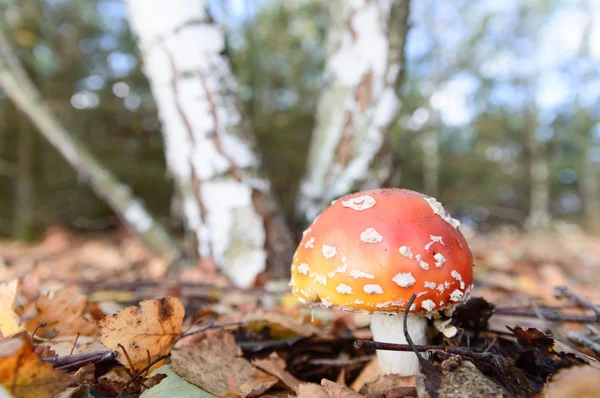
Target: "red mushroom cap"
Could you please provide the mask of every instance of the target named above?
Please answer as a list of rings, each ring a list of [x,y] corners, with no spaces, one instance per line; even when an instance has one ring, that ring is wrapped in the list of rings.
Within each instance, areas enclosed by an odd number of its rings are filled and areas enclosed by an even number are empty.
[[[436,199],[413,191],[401,189],[377,189],[344,196],[335,202],[321,214],[305,232],[293,259],[291,285],[296,296],[301,302],[337,307],[349,310],[375,312],[403,312],[413,293],[417,296],[409,312],[423,314],[453,307],[467,298],[472,288],[472,254],[466,241],[458,228],[460,223],[451,217]]]

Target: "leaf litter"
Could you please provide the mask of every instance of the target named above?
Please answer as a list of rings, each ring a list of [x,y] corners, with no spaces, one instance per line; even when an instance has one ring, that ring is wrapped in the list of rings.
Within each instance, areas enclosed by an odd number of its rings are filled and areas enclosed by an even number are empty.
[[[372,339],[365,314],[302,308],[280,283],[241,290],[230,286],[223,277],[201,264],[186,271],[185,279],[166,279],[166,262],[156,258],[131,236],[93,237],[71,234],[58,229],[37,246],[0,241],[0,393],[9,396],[89,396],[104,397],[127,396],[159,397],[195,396],[260,397],[298,396],[303,397],[499,396],[530,397],[597,396],[600,368],[598,353],[600,310],[594,303],[600,301],[598,266],[600,255],[600,240],[582,235],[574,238],[559,232],[526,236],[509,233],[468,237],[474,251],[476,286],[472,299],[456,310],[452,322],[460,331],[452,340],[440,335],[431,336],[430,357],[417,378],[379,377],[374,347],[354,343]]]

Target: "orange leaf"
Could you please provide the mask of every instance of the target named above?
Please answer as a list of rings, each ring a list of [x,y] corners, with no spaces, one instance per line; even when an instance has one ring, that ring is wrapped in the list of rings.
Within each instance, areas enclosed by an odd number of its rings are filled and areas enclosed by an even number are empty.
[[[15,398],[24,397],[34,397],[38,398],[53,397],[58,393],[64,390],[71,382],[71,377],[58,370],[54,369],[52,365],[44,362],[35,354],[30,339],[24,335],[20,335],[22,336],[0,342],[0,382]]]
[[[81,316],[87,304],[87,300],[86,296],[80,293],[78,287],[72,286],[46,295],[40,296],[25,313],[33,311],[35,315],[25,322],[24,327],[31,332],[42,322],[47,322],[46,326],[38,328],[36,332],[36,336],[52,338],[56,336],[76,335],[78,333],[84,336],[95,336],[98,332],[98,328],[96,324],[89,322]]]
[[[174,297],[167,297],[154,300],[147,300],[140,303],[141,311],[138,311],[138,307],[129,307],[119,311],[116,315],[104,317],[99,323],[101,328],[100,337],[102,343],[109,349],[119,351],[117,358],[122,364],[129,368],[129,362],[118,345],[121,344],[125,349],[133,367],[136,371],[141,369],[157,357],[168,354],[180,335],[184,316],[184,308],[180,300]],[[162,360],[149,369],[154,369],[160,367],[163,361]]]

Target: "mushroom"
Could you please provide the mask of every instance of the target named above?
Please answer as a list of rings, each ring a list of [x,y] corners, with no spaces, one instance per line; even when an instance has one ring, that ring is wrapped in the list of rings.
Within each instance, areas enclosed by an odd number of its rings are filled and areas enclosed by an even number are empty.
[[[442,313],[450,317],[454,307],[468,298],[472,289],[472,254],[465,239],[459,230],[459,221],[451,217],[436,199],[413,191],[402,189],[377,189],[347,195],[336,201],[319,216],[305,232],[293,259],[290,285],[295,296],[304,304],[338,308],[350,311],[367,312],[371,314],[371,328],[374,341],[405,344],[406,340],[403,331],[404,312],[412,295],[416,295],[407,318],[408,333],[415,344],[426,344],[427,318],[435,318],[437,328],[449,336],[457,332],[455,328],[442,320]],[[377,350],[380,374],[416,375],[419,370],[418,359],[414,353]]]

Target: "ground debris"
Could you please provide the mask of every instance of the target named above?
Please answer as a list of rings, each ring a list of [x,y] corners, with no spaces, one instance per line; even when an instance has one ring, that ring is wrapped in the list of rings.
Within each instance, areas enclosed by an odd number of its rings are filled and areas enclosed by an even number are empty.
[[[406,378],[380,377],[373,345],[354,346],[357,340],[372,340],[367,315],[321,309],[308,309],[299,304],[280,283],[274,290],[266,286],[247,289],[232,288],[219,275],[205,275],[208,270],[197,268],[198,280],[164,280],[161,263],[128,236],[126,242],[107,237],[90,239],[73,235],[68,242],[47,241],[38,246],[0,245],[0,254],[9,264],[0,276],[0,353],[2,390],[17,396],[31,396],[41,384],[55,395],[111,397],[169,396],[179,389],[198,396],[267,397],[384,397],[425,396],[423,375],[408,385]],[[419,351],[431,353],[422,369],[436,386],[428,389],[440,397],[497,396],[528,397],[587,396],[600,388],[594,382],[600,369],[596,330],[598,291],[590,288],[600,282],[594,258],[571,252],[560,236],[529,237],[525,240],[502,234],[473,237],[476,288],[470,300],[457,308],[451,321],[460,331],[452,340],[431,333],[429,346],[419,346]],[[600,253],[600,244],[591,238],[575,245]]]

